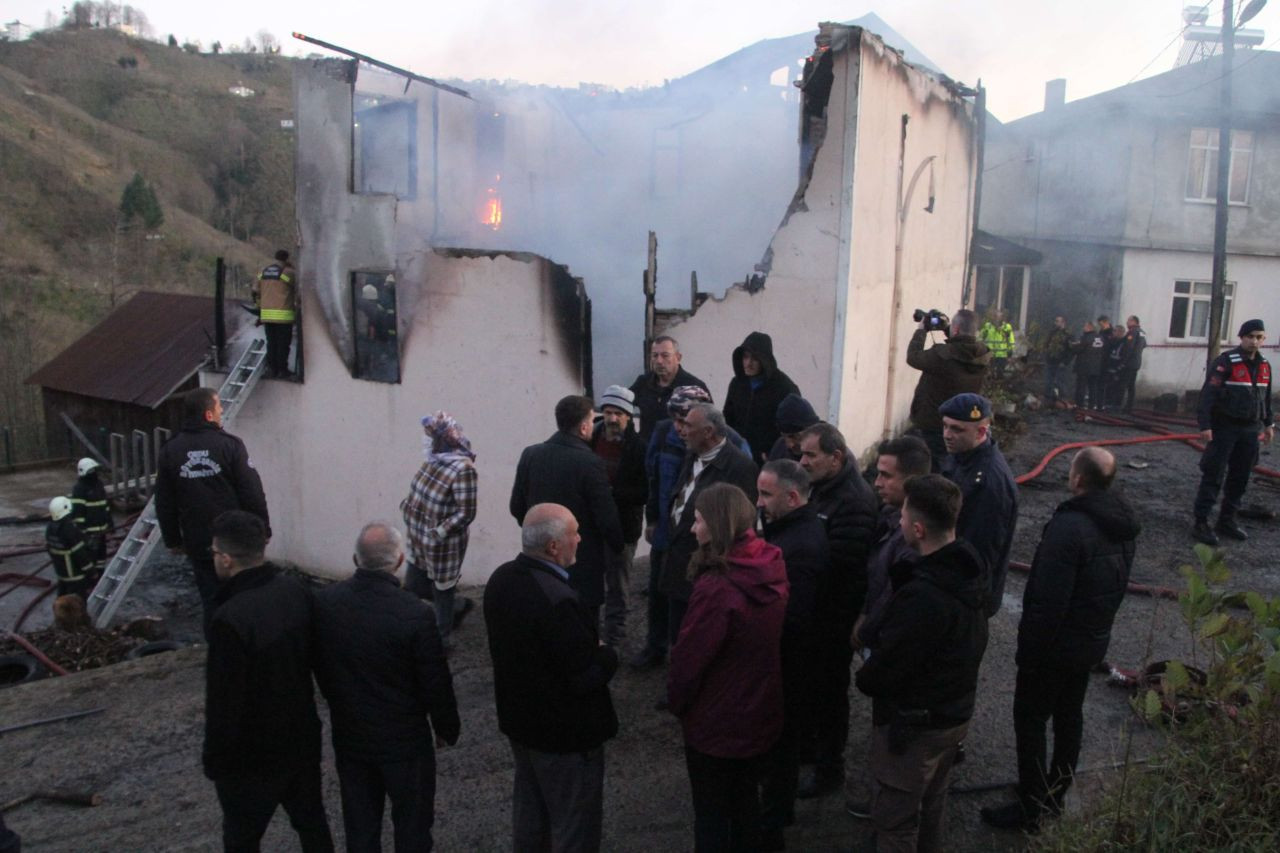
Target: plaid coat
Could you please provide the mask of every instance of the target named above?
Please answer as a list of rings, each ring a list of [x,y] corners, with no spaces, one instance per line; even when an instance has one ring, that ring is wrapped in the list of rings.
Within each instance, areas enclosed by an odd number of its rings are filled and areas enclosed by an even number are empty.
[[[456,581],[459,577],[469,538],[469,526],[476,516],[477,474],[471,462],[461,456],[444,460],[437,458],[424,462],[412,480],[410,494],[400,503],[410,545],[410,557],[413,564],[427,573],[438,585]]]

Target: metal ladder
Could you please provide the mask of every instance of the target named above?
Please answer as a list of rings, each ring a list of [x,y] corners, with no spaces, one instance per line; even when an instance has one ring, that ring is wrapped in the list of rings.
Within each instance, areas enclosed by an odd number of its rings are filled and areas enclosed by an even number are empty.
[[[88,598],[87,609],[95,627],[104,628],[112,619],[154,548],[162,539],[152,497],[149,501],[108,563],[100,580]],[[229,425],[260,379],[265,362],[266,352],[266,341],[259,338],[253,340],[229,373],[218,393],[223,408],[222,423],[224,428]]]

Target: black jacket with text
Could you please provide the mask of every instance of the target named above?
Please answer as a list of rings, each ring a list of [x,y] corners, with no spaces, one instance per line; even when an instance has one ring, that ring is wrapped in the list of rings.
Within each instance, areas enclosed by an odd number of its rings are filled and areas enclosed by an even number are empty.
[[[433,753],[433,732],[451,745],[458,741],[460,726],[452,680],[431,606],[401,587],[396,577],[386,572],[358,569],[352,577],[315,593],[315,674],[331,711],[332,737],[336,753],[361,761],[380,762],[399,760]]]
[[[1020,668],[1032,669],[1040,667],[1085,671],[1102,661],[1109,645],[1112,623],[1125,595],[1135,553],[1135,540],[1141,528],[1135,512],[1120,494],[1107,490],[1080,494],[1060,504],[1044,528],[1023,594],[1023,612],[1019,626],[1016,662]]]

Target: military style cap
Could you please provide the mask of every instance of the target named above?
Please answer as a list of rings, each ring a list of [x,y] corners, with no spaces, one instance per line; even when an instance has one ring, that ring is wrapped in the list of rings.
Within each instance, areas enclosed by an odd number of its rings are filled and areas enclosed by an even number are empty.
[[[987,398],[975,393],[962,393],[949,399],[940,406],[938,411],[941,416],[967,422],[975,422],[991,418],[992,413],[991,404]]]
[[[1251,319],[1246,321],[1241,325],[1238,336],[1241,337],[1257,332],[1265,332],[1265,328],[1262,319]]]

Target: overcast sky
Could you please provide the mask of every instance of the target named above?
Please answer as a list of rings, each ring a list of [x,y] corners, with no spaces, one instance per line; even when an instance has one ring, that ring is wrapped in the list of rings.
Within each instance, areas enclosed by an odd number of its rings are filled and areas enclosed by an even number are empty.
[[[440,3],[418,0],[362,0],[352,3],[321,3],[316,0],[137,0],[132,5],[146,13],[157,36],[231,44],[266,29],[280,39],[286,53],[304,54],[313,49],[289,37],[296,30],[434,77],[493,78],[565,85],[586,81],[625,87],[681,76],[758,40],[805,32],[823,20],[851,20],[873,10],[951,76],[971,85],[981,78],[988,89],[990,110],[1004,122],[1041,109],[1045,80],[1065,76],[1069,101],[1170,69],[1180,41],[1181,9],[1197,0],[963,0],[883,0],[879,2],[796,0],[492,0]],[[5,0],[0,15],[42,27],[49,11],[59,18],[69,2]],[[1266,30],[1265,47],[1280,45],[1280,0],[1273,0],[1248,26]],[[1210,24],[1218,24],[1222,0],[1212,0]]]

